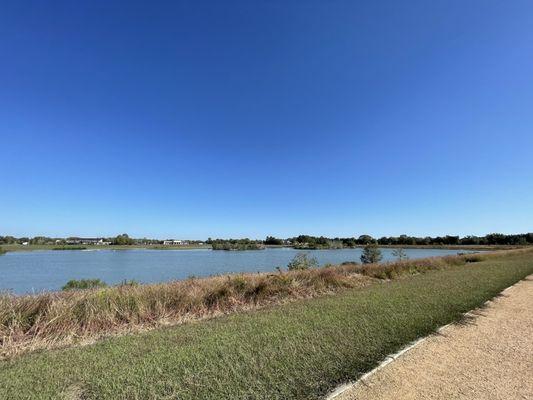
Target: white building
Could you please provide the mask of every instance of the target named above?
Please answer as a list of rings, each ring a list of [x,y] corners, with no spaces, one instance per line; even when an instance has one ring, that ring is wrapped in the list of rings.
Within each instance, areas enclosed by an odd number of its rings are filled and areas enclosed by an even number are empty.
[[[185,245],[189,243],[185,242],[181,241],[183,240],[174,240],[170,239],[172,240],[164,240],[163,244],[166,245]]]

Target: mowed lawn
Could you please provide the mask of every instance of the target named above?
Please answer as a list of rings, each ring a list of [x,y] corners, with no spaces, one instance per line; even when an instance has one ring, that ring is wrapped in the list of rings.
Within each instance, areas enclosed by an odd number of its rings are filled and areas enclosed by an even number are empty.
[[[437,271],[402,278],[317,299],[299,301],[281,306],[132,335],[105,340],[89,346],[35,353],[0,362],[0,399],[7,399],[315,399],[322,398],[339,383],[353,380],[379,363],[385,356],[421,336],[427,335],[441,325],[460,319],[462,313],[481,305],[504,289],[533,272],[533,252],[516,253]]]

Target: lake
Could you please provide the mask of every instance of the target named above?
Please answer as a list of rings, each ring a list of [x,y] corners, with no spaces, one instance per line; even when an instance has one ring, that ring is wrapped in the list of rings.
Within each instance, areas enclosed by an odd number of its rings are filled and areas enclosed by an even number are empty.
[[[143,283],[153,283],[186,278],[193,276],[206,276],[229,273],[248,272],[264,272],[273,271],[278,267],[285,267],[294,256],[303,251],[290,248],[270,248],[265,250],[249,251],[213,251],[209,249],[175,250],[155,250],[143,249],[121,250],[93,250],[9,252],[0,256],[0,291],[9,290],[16,294],[33,293],[44,291],[59,290],[69,279],[98,278],[109,284],[117,284],[124,280],[133,279]],[[359,261],[362,249],[323,250],[304,251],[317,259],[320,265],[328,263],[337,264],[347,261]],[[406,254],[411,258],[420,258],[455,254],[469,251],[440,249],[405,249]],[[392,253],[393,249],[381,249],[384,261],[394,260]]]

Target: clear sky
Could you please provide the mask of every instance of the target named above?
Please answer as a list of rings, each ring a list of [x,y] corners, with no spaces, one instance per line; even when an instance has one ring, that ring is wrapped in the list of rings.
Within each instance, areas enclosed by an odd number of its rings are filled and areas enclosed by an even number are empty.
[[[133,236],[194,238],[288,236],[302,233],[331,236],[475,234],[533,232],[533,1],[463,1],[190,1],[105,1],[0,2],[0,153],[2,169],[0,191],[0,235],[113,235],[126,232]]]

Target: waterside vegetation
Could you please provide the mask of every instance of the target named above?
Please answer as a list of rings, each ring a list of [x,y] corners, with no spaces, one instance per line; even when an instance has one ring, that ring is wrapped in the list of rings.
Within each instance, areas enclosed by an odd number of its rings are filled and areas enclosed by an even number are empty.
[[[366,245],[363,249],[363,251],[360,257],[362,263],[365,264],[373,264],[381,262],[382,258],[382,256],[381,252],[378,247],[378,245],[374,243],[371,243]]]
[[[514,250],[497,253],[460,256],[378,265],[366,264],[294,271],[273,275],[233,276],[183,282],[189,288],[180,297],[177,285],[145,286],[124,290],[113,288],[65,292],[58,296],[19,298],[16,307],[11,297],[0,309],[7,311],[2,317],[3,332],[0,337],[10,338],[24,348],[32,336],[36,345],[53,345],[53,335],[66,337],[74,331],[103,331],[114,325],[134,324],[145,319],[150,327],[155,323],[148,318],[162,318],[170,305],[193,317],[192,311],[218,310],[218,314],[238,309],[251,311],[221,317],[200,323],[192,323],[104,340],[92,345],[55,351],[36,352],[0,362],[0,391],[2,396],[13,400],[22,399],[80,398],[101,400],[122,398],[239,399],[321,399],[337,385],[355,379],[372,368],[389,354],[442,325],[461,319],[463,313],[481,305],[507,287],[533,272],[532,250]],[[291,295],[314,298],[315,285],[330,295],[312,299],[303,299],[279,306],[253,311],[256,305],[285,303]],[[24,329],[5,316],[18,314],[26,325]],[[383,280],[375,277],[395,277],[399,275],[401,279]],[[5,331],[6,322],[13,324],[13,330]],[[61,318],[62,312],[67,313],[57,324],[51,317]],[[348,282],[349,287],[338,288],[339,282]],[[55,309],[57,313],[45,314],[44,309]],[[169,316],[178,315],[179,311],[173,310]]]
[[[87,250],[87,247],[85,246],[77,246],[73,245],[75,246],[60,246],[54,247],[51,249],[57,251],[70,250]]]
[[[7,293],[0,295],[0,352],[3,357],[38,348],[56,347],[111,334],[197,319],[285,302],[291,300],[314,297],[344,289],[364,286],[376,280],[389,280],[407,274],[416,274],[453,267],[501,256],[497,253],[491,253],[442,257],[378,264],[345,263],[339,266],[329,266],[320,268],[290,267],[291,271],[280,270],[276,273],[239,274],[206,278],[191,278],[187,280],[153,285],[125,285],[83,290],[75,290],[18,296]],[[306,258],[303,263],[310,267],[315,265]],[[303,265],[302,260],[293,260],[293,265]]]
[[[210,244],[213,250],[239,251],[250,250],[260,250],[265,249],[265,245],[260,241],[256,241],[247,238],[243,239],[216,239],[214,240],[208,239],[207,243]]]
[[[369,235],[361,235],[358,237],[332,238],[303,235],[286,239],[286,243],[290,243],[293,247],[303,249],[327,249],[350,248],[361,247],[370,244],[377,244],[380,246],[403,247],[429,246],[438,247],[453,247],[462,246],[469,247],[512,246],[524,246],[533,244],[533,233],[517,234],[508,235],[496,233],[492,233],[481,237],[472,235],[463,237],[450,235],[433,237],[417,237],[405,235],[375,238]]]
[[[99,279],[82,279],[80,280],[69,280],[62,288],[63,291],[73,290],[90,289],[107,287],[107,284]]]

